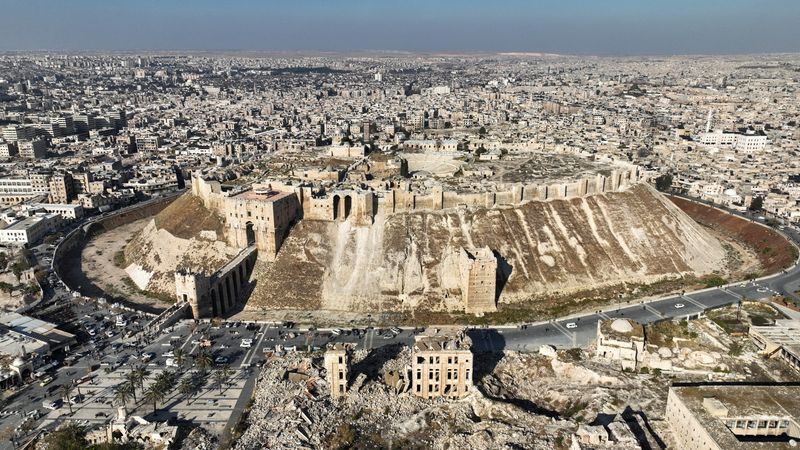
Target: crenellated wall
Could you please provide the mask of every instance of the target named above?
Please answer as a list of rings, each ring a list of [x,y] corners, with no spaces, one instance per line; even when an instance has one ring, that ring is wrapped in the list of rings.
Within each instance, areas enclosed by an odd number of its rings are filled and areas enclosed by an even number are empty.
[[[566,183],[540,184],[509,183],[503,190],[484,192],[454,192],[435,186],[427,193],[412,192],[408,183],[400,183],[396,186],[382,190],[340,189],[319,193],[309,186],[290,186],[278,182],[232,193],[222,192],[220,182],[205,180],[194,174],[192,178],[192,193],[203,200],[206,207],[218,211],[224,217],[226,238],[230,244],[242,248],[254,243],[266,257],[274,258],[291,226],[301,219],[328,221],[350,220],[357,225],[373,224],[375,215],[415,211],[431,211],[463,207],[489,208],[507,206],[517,206],[528,202],[581,197],[622,190],[639,181],[639,168],[631,165],[628,169],[612,171],[608,176],[598,175]]]
[[[614,171],[608,176],[598,175],[567,183],[557,183],[544,185],[516,183],[508,186],[506,190],[479,193],[471,192],[463,193],[452,191],[445,191],[440,187],[433,187],[430,193],[424,194],[415,193],[401,187],[375,192],[377,209],[374,214],[385,214],[409,211],[437,210],[460,207],[479,207],[490,208],[500,206],[516,206],[532,201],[543,201],[573,198],[622,190],[639,181],[639,170],[637,166],[633,166],[626,170]]]

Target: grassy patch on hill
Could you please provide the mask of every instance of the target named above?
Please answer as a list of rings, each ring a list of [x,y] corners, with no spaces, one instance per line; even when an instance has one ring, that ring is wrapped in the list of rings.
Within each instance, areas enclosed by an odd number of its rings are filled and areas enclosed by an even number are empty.
[[[215,231],[219,237],[223,232],[223,226],[222,219],[219,214],[206,208],[199,197],[187,193],[178,198],[154,217],[156,227],[167,231],[178,238],[188,239],[198,236],[200,232],[205,230]]]

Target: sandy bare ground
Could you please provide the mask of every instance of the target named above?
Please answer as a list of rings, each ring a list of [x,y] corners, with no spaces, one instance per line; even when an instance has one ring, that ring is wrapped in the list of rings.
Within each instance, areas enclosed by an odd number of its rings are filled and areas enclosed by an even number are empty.
[[[0,291],[0,309],[10,310],[15,309],[23,305],[23,296],[20,290],[15,290],[10,293]],[[19,282],[15,276],[9,271],[0,273],[0,281],[5,282],[13,286],[17,286]]]
[[[144,227],[152,218],[147,218],[124,225],[96,236],[87,243],[80,256],[80,269],[84,276],[95,286],[105,292],[107,297],[121,297],[135,304],[161,309],[169,306],[164,301],[154,298],[137,289],[123,268],[114,265],[114,256],[122,250],[135,233]]]
[[[292,321],[303,324],[313,324],[319,326],[339,326],[371,324],[381,326],[408,322],[414,322],[414,318],[408,315],[396,312],[375,310],[370,313],[354,311],[321,309],[311,310],[302,308],[294,309],[262,307],[249,302],[244,309],[231,318],[235,320],[280,321]],[[709,233],[725,246],[725,260],[718,275],[730,281],[744,280],[748,274],[760,273],[763,269],[754,251],[734,239],[715,230],[706,228]],[[631,293],[625,300],[632,301],[647,301],[678,293],[684,290],[692,290],[704,288],[702,284],[684,286],[677,284],[651,290],[647,295]],[[578,306],[568,313],[588,313],[607,305],[594,304],[585,308]],[[258,276],[255,272],[256,283]]]

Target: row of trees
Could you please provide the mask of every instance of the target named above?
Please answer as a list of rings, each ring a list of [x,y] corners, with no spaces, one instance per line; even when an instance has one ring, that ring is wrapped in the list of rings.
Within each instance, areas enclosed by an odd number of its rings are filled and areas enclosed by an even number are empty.
[[[193,359],[194,371],[187,376],[181,378],[181,373],[186,362],[186,356],[182,349],[176,349],[173,353],[173,357],[178,367],[175,371],[165,370],[159,373],[145,389],[145,381],[149,374],[144,367],[136,367],[125,376],[125,380],[116,387],[114,397],[116,403],[125,407],[132,398],[134,403],[138,403],[137,390],[141,396],[143,401],[153,404],[153,412],[158,411],[158,404],[168,397],[176,388],[183,399],[190,400],[207,381],[209,368],[213,365],[213,359],[207,351],[202,350]],[[212,383],[214,387],[219,389],[221,395],[233,372],[226,364],[213,371]]]

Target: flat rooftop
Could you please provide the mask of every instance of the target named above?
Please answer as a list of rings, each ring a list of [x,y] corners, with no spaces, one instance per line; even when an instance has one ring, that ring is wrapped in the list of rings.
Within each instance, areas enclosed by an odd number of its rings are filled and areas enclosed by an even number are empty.
[[[25,230],[31,226],[43,220],[43,216],[31,216],[14,223],[4,229],[11,230]]]
[[[266,193],[258,193],[254,191],[250,190],[241,193],[233,196],[233,198],[250,201],[270,202],[274,202],[285,198],[295,194],[292,192],[280,192],[274,191]]]
[[[74,335],[59,329],[54,324],[31,317],[18,314],[14,312],[11,312],[0,315],[0,324],[4,325],[14,331],[47,343],[52,346],[59,346],[74,340]]]
[[[778,417],[785,417],[796,422],[800,419],[800,385],[758,385],[744,384],[740,385],[722,384],[720,385],[706,385],[674,386],[670,389],[677,395],[720,447],[726,449],[786,449],[793,448],[787,440],[760,441],[749,439],[739,439],[725,424],[726,419],[742,418],[746,417],[757,418],[761,416]],[[712,397],[729,410],[724,418],[713,416],[703,405],[704,399]]]
[[[759,335],[775,344],[790,346],[800,346],[800,320],[778,320],[774,326],[754,326],[750,327],[750,334],[754,333]]]

